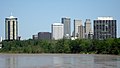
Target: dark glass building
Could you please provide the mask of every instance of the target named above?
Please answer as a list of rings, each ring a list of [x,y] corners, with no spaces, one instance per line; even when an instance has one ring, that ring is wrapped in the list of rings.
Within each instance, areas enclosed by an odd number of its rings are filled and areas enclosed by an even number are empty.
[[[38,35],[38,39],[43,40],[50,40],[51,38],[51,33],[49,32],[39,32]]]
[[[114,19],[111,17],[98,17],[98,20],[94,20],[94,39],[97,39],[101,40],[111,38],[116,38],[117,36],[117,31],[116,20],[112,20]]]

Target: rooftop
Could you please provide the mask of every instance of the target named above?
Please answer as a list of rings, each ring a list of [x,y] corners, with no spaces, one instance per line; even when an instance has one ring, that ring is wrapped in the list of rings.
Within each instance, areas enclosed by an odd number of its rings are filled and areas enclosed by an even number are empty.
[[[61,23],[54,23],[51,25],[64,25]]]
[[[12,19],[13,18],[17,18],[11,15],[12,16],[6,18]]]
[[[113,20],[113,17],[109,16],[105,16],[107,17],[98,17],[98,20]]]

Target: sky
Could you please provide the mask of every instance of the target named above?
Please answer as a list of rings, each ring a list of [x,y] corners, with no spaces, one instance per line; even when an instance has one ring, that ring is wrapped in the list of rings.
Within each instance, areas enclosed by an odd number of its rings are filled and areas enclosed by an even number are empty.
[[[0,35],[4,40],[5,34],[5,18],[10,16],[12,12],[12,15],[18,18],[19,30],[19,37],[20,35],[22,39],[27,39],[32,38],[32,35],[37,34],[39,32],[51,32],[51,24],[58,22],[61,22],[61,18],[64,17],[70,17],[71,19],[71,33],[73,30],[73,21],[74,19],[78,19],[82,20],[83,26],[86,19],[91,19],[91,23],[93,23],[93,20],[97,19],[97,17],[102,16],[110,16],[114,17],[115,20],[117,20],[117,37],[120,37],[120,18],[120,0],[0,0]]]

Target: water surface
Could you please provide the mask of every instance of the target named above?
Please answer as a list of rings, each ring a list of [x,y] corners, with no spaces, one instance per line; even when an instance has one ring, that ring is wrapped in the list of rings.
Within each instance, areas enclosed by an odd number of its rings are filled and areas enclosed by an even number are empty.
[[[0,68],[120,68],[120,56],[110,55],[102,55],[86,54],[0,54]]]

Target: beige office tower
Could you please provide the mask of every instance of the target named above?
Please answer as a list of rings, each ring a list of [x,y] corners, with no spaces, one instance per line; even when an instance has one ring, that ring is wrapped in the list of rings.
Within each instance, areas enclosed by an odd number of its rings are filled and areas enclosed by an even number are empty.
[[[17,40],[18,36],[18,22],[16,17],[12,16],[5,18],[5,40]]]
[[[78,32],[79,34],[78,30],[78,27],[82,25],[82,20],[74,20],[74,34],[73,35],[75,38],[78,37]]]
[[[90,19],[86,19],[85,24],[85,38],[88,39],[88,35],[91,33],[92,33],[91,23]]]
[[[84,39],[85,38],[85,34],[84,27],[83,25],[79,26],[78,27],[78,38],[80,39]]]

